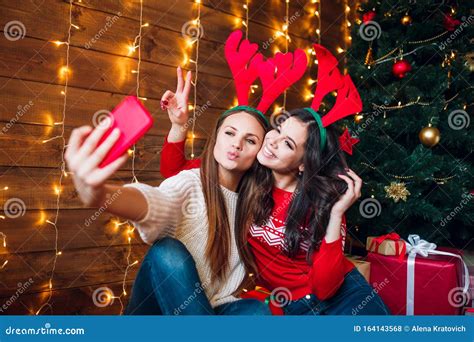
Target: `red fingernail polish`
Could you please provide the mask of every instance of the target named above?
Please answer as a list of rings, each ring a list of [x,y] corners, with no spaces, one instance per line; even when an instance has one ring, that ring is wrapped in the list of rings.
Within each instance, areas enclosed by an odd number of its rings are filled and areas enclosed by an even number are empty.
[[[163,100],[162,103],[166,106],[167,106],[169,102],[167,100]]]

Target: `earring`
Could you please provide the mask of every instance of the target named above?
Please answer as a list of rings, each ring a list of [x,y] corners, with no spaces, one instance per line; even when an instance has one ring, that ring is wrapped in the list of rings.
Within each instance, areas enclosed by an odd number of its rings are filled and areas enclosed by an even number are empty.
[[[301,176],[302,176],[303,172],[304,171],[299,171],[298,175]]]

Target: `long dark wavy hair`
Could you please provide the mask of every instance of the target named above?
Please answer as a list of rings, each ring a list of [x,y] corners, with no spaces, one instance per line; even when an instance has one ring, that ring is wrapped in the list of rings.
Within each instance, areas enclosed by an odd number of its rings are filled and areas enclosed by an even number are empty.
[[[300,248],[300,244],[305,241],[309,243],[309,248],[306,256],[309,264],[314,252],[318,250],[326,232],[326,228],[329,222],[331,208],[334,204],[347,189],[347,183],[336,175],[341,174],[347,175],[347,163],[343,152],[340,148],[338,139],[339,133],[336,128],[331,126],[327,127],[327,141],[324,151],[320,153],[320,131],[314,118],[309,112],[301,108],[290,111],[290,117],[294,117],[307,125],[308,137],[304,146],[305,150],[303,159],[304,171],[301,175],[297,175],[297,185],[292,197],[286,220],[286,248],[288,256],[292,258],[296,256]],[[248,213],[238,213],[236,227],[241,228],[236,237],[242,260],[250,272],[256,271],[255,263],[247,242],[250,224],[262,225],[268,220],[275,204],[272,197],[274,179],[272,173],[262,169],[254,174],[253,182],[247,190],[254,194]],[[298,227],[305,226],[309,228],[306,232]]]

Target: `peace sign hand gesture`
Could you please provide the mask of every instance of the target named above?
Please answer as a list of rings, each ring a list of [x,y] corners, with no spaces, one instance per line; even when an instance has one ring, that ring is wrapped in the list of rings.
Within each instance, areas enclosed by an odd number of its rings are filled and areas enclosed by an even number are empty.
[[[190,71],[187,72],[185,81],[183,78],[182,70],[179,66],[177,69],[177,86],[175,94],[169,90],[166,91],[162,97],[161,102],[161,106],[163,110],[166,108],[172,125],[181,126],[185,125],[188,119],[188,102],[191,85],[191,76],[192,76]]]

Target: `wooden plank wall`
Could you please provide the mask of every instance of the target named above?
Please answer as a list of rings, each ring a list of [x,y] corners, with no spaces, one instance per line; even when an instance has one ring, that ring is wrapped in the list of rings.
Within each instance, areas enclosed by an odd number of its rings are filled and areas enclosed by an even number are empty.
[[[93,304],[92,293],[101,286],[109,288],[119,297],[124,287],[128,293],[140,263],[136,264],[125,273],[128,264],[143,257],[147,249],[134,231],[129,245],[126,226],[115,227],[112,216],[104,212],[88,225],[85,221],[96,213],[96,209],[85,208],[80,202],[69,178],[64,178],[59,204],[58,235],[58,249],[62,254],[58,256],[54,274],[52,296],[49,301],[49,282],[55,256],[55,228],[46,221],[54,219],[57,207],[55,189],[59,181],[62,143],[60,139],[45,143],[41,142],[59,134],[61,127],[53,124],[62,120],[64,79],[59,71],[66,59],[66,47],[52,44],[53,40],[67,41],[69,1],[56,0],[0,0],[0,28],[4,30],[7,23],[18,19],[25,27],[25,37],[13,42],[0,35],[0,185],[0,189],[1,210],[10,199],[20,199],[24,204],[25,212],[17,218],[0,211],[0,230],[6,237],[6,247],[0,246],[0,265],[9,261],[0,272],[0,314],[33,314],[46,302],[52,304],[43,308],[40,314],[119,314],[127,301],[126,295],[104,308]],[[70,49],[70,67],[65,126],[66,140],[73,128],[92,123],[92,114],[101,109],[111,110],[126,94],[134,94],[136,87],[136,75],[131,73],[137,66],[137,53],[128,56],[127,45],[131,44],[139,28],[139,0],[81,0],[73,3],[72,21],[80,28],[72,30]],[[196,17],[196,4],[186,0],[144,0],[143,20],[150,25],[143,29],[140,96],[147,98],[145,104],[155,118],[155,126],[137,145],[135,170],[139,181],[155,185],[160,184],[159,155],[164,137],[170,126],[167,115],[159,109],[159,100],[164,91],[175,87],[175,67],[183,64],[184,50],[191,56],[192,50],[186,48],[182,33],[183,25]],[[200,46],[197,103],[202,105],[209,101],[210,107],[199,117],[196,127],[196,147],[199,154],[218,113],[232,105],[234,97],[233,85],[223,54],[223,43],[230,32],[242,25],[238,22],[244,14],[241,1],[219,0],[203,0],[201,17],[204,34]],[[250,1],[249,38],[261,45],[275,35],[275,30],[281,27],[285,11],[285,0]],[[290,26],[291,43],[289,49],[310,47],[315,27],[314,6],[310,1],[291,1],[290,16],[297,15]],[[324,44],[334,51],[342,36],[340,28],[344,4],[334,1],[323,1],[322,31]],[[301,106],[307,77],[288,92],[288,107]],[[117,183],[131,182],[132,166],[130,160],[111,180]],[[277,45],[283,50],[283,40],[279,39],[263,52],[268,57]],[[90,41],[97,33],[101,36],[94,42]]]

